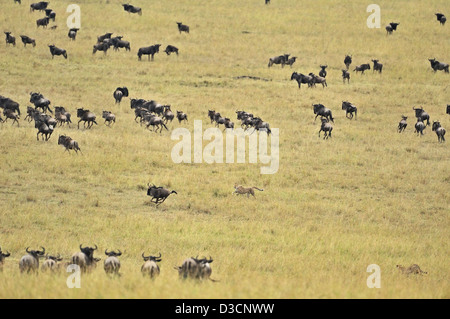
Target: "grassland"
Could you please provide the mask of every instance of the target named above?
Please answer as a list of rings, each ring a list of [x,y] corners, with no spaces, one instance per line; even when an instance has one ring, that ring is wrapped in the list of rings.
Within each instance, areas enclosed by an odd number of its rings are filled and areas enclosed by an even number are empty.
[[[156,1],[135,0],[133,4],[143,8],[143,16],[126,14],[118,1],[77,1],[82,10],[81,29],[75,42],[70,42],[65,25],[67,1],[51,3],[57,14],[57,31],[36,29],[35,21],[44,14],[29,12],[29,0],[20,5],[4,0],[0,14],[1,30],[11,30],[19,42],[15,48],[0,44],[0,94],[18,101],[24,114],[31,91],[40,91],[56,105],[63,105],[75,119],[77,106],[88,108],[100,116],[102,110],[112,110],[118,118],[114,128],[105,127],[102,120],[90,130],[58,127],[48,142],[36,141],[34,124],[21,119],[19,127],[0,123],[0,247],[13,253],[0,276],[0,298],[450,298],[449,271],[449,211],[450,153],[448,142],[440,144],[429,126],[422,137],[415,136],[413,106],[421,106],[449,131],[450,117],[444,113],[449,100],[449,74],[431,72],[428,57],[449,63],[449,26],[441,27],[433,14],[448,7],[447,1],[380,1],[382,29],[369,29],[366,25],[368,2],[275,0],[267,7],[262,0]],[[211,127],[206,111],[212,108],[235,120],[235,110],[244,109],[262,117],[274,128],[280,128],[280,168],[275,175],[261,175],[257,164],[173,164],[170,155],[174,142],[167,131],[155,135],[136,124],[127,99],[115,106],[112,94],[116,86],[128,86],[131,98],[153,99],[189,114],[189,124],[170,123],[169,128],[192,127],[194,119],[203,120],[203,128]],[[67,289],[66,274],[21,276],[17,264],[26,247],[45,246],[49,252],[61,253],[66,259],[82,244],[123,250],[121,278],[109,279],[100,268],[82,278],[82,289]],[[212,255],[213,277],[221,282],[200,284],[180,281],[173,267],[190,255]],[[353,66],[378,58],[384,65],[383,74],[351,75],[350,85],[342,83],[341,71],[345,54],[353,54]],[[97,36],[108,32],[123,35],[131,44],[132,52],[91,53]],[[290,81],[291,72],[317,72],[323,63],[328,64],[327,88],[298,89],[296,81]],[[319,122],[315,122],[311,103],[322,103],[332,109],[335,119],[333,138],[325,141],[318,138]],[[141,252],[162,253],[161,276],[153,282],[140,276]],[[137,48],[157,43],[177,45],[181,55],[156,54],[154,62],[137,61]],[[156,208],[145,194],[148,181],[178,191]],[[57,142],[57,134],[67,134],[78,141],[84,155],[68,154]],[[231,197],[234,183],[265,188],[252,199]],[[366,284],[368,264],[381,266],[381,289],[369,289]],[[418,277],[400,275],[394,265],[418,263],[429,275]],[[267,66],[268,58],[285,53],[299,57],[293,67]],[[358,120],[348,120],[340,107],[344,99],[358,106]],[[47,45],[52,43],[67,50],[68,60],[57,57],[52,61]],[[37,47],[22,48],[20,33],[36,38]],[[399,135],[395,129],[402,114],[409,116],[406,132]],[[392,21],[401,22],[398,31],[387,37],[383,26]],[[178,34],[176,20],[190,25],[191,34]],[[245,74],[272,80],[234,79]]]

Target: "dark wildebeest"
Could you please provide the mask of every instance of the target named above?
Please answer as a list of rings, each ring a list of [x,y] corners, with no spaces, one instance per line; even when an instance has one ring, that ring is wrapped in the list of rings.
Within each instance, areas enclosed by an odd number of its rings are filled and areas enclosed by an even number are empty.
[[[445,25],[446,19],[445,15],[440,13],[435,13],[436,16],[438,21],[439,21],[441,25]]]
[[[35,126],[38,130],[37,135],[37,139],[39,142],[39,134],[41,134],[42,138],[43,141],[44,139],[44,134],[45,136],[45,141],[49,141],[48,140],[51,136],[54,130],[55,125],[51,125],[49,120],[51,119],[55,121],[57,121],[48,116],[48,117],[44,114],[40,115],[38,111],[34,113]]]
[[[42,250],[41,251],[37,250],[29,250],[29,247],[26,248],[27,255],[23,256],[20,260],[19,262],[19,266],[21,273],[26,272],[28,273],[33,272],[37,272],[39,268],[39,258],[45,257],[44,256],[45,252],[45,248],[41,246]]]
[[[58,57],[59,55],[63,55],[66,60],[67,58],[67,53],[65,49],[63,49],[59,48],[54,45],[48,45],[49,48],[52,55],[52,60],[56,54]]]
[[[381,74],[382,72],[383,64],[382,64],[378,62],[380,60],[374,59],[376,60],[372,60],[373,64],[374,64],[373,67],[373,72],[377,71]]]
[[[18,114],[14,111],[10,109],[6,109],[6,107],[3,111],[3,115],[7,118],[3,121],[5,122],[9,119],[13,119],[12,126],[16,121],[19,127],[19,124],[18,119],[20,118]]]
[[[6,253],[1,250],[1,246],[0,248],[0,272],[4,271],[3,270],[3,266],[5,261],[5,258],[10,257],[10,253],[8,252],[6,252]]]
[[[103,111],[102,116],[105,120],[104,124],[108,126],[109,126],[113,123],[115,124],[116,117],[115,116],[111,111]],[[108,122],[108,124],[105,123]]]
[[[30,11],[36,11],[34,10],[42,11],[46,9],[48,5],[49,2],[46,2],[42,1],[37,3],[32,3],[30,6]]]
[[[434,72],[435,72],[438,70],[443,70],[446,72],[444,73],[449,73],[449,64],[443,63],[442,63],[438,61],[434,58],[435,59],[428,59]]]
[[[320,132],[323,131],[324,131],[324,139],[328,139],[328,137],[332,137],[331,135],[333,128],[333,127],[326,118],[322,118],[321,121],[321,127],[319,131],[319,138],[320,136]]]
[[[313,79],[311,76],[304,75],[300,73],[294,72],[293,72],[291,76],[291,80],[293,80],[295,79],[298,83],[299,90],[301,88],[301,84],[308,84],[308,87],[311,87]]]
[[[107,42],[103,41],[105,42],[98,43],[93,46],[93,54],[94,54],[98,51],[103,51],[105,55],[107,54],[107,50],[110,48],[111,44],[112,43]]]
[[[96,121],[95,122],[96,116],[93,112],[89,111],[91,110],[86,110],[82,108],[78,108],[77,111],[77,117],[81,119],[79,120],[78,124],[78,128],[79,130],[79,125],[82,120],[84,123],[84,127],[86,128],[86,122],[88,123],[88,127],[87,128],[89,129],[93,126],[94,122],[97,126],[98,125]]]
[[[119,272],[121,265],[119,260],[117,257],[121,256],[123,254],[122,253],[119,249],[117,253],[113,251],[109,252],[108,252],[106,248],[105,252],[105,256],[106,255],[109,257],[105,259],[104,264],[104,269],[107,274],[115,274],[115,275],[119,274]]]
[[[50,18],[48,17],[43,17],[45,18],[37,19],[36,21],[37,27],[42,26],[44,28],[46,28],[48,26]]]
[[[342,75],[343,81],[345,84],[345,79],[347,79],[349,85],[350,75],[350,73],[346,70],[342,69]]]
[[[65,108],[61,106],[55,106],[55,118],[60,125],[61,127],[63,123],[68,123],[66,124],[72,123],[71,118],[71,114],[65,110]],[[70,125],[69,126],[70,128]]]
[[[17,112],[18,115],[22,114],[20,112],[19,103],[16,102],[11,99],[6,97],[0,96],[0,108],[3,108],[4,110],[8,109],[14,112]]]
[[[46,16],[54,22],[56,17],[56,13],[51,9],[45,9]]]
[[[370,70],[371,68],[370,69],[370,64],[366,63],[368,64],[364,64],[354,67],[356,68],[352,71],[361,72],[363,75],[365,70]]]
[[[16,44],[16,38],[10,34],[12,33],[10,32],[4,32],[6,36],[6,43],[7,45],[12,44],[13,44],[14,47]]]
[[[397,30],[397,25],[398,27],[399,23],[395,23],[391,22],[392,23],[388,23],[390,24],[386,26],[387,35],[390,34],[392,34],[392,32]]]
[[[174,114],[171,110],[171,105],[164,105],[164,109],[163,118],[166,124],[170,121],[171,123],[174,118]]]
[[[324,106],[323,104],[313,104],[314,114],[316,114],[315,120],[316,120],[318,116],[324,117],[328,120],[331,120],[334,124],[334,119],[332,116],[332,111]]]
[[[111,37],[113,33],[106,33],[103,35],[101,35],[97,37],[98,43],[102,43],[105,39],[111,39]]]
[[[445,138],[444,138],[446,131],[441,125],[439,121],[433,121],[432,130],[433,131],[435,131],[438,138],[438,142],[445,142]]]
[[[179,122],[180,124],[182,121],[186,121],[187,122],[188,121],[187,114],[181,111],[177,111],[177,115],[176,115]]]
[[[148,55],[148,60],[150,60],[150,54],[152,62],[154,58],[154,54],[159,53],[159,46],[160,48],[161,44],[156,44],[148,47],[144,47],[139,49],[137,55],[138,55],[138,59],[141,60],[142,55]]]
[[[77,32],[80,30],[77,28],[71,28],[68,33],[68,37],[73,41],[75,41],[76,40]]]
[[[265,4],[268,5],[266,4],[270,4],[270,0],[265,0]]]
[[[71,264],[75,264],[79,266],[82,272],[86,272],[92,268],[96,266],[96,261],[93,255],[95,250],[97,250],[97,245],[94,246],[96,247],[82,247],[82,245],[80,245],[80,252],[78,252],[72,255],[71,260]]]
[[[159,253],[159,256],[145,256],[143,251],[142,256],[143,260],[144,259],[145,263],[141,266],[141,271],[144,276],[146,275],[151,277],[149,278],[154,278],[160,274],[160,269],[158,265],[157,266],[157,262],[161,262],[161,253]]]
[[[357,118],[357,107],[351,103],[347,101],[343,101],[342,104],[342,109],[345,110],[346,110],[346,116],[348,119],[352,119],[353,117],[353,113],[355,113],[355,121]]]
[[[326,71],[327,65],[320,65],[321,71],[320,69],[319,75],[320,77],[325,78],[326,78],[327,73]]]
[[[270,58],[269,60],[268,67],[270,67],[274,64],[281,64],[281,65],[283,68],[289,58],[289,55],[291,54],[285,54],[283,55],[282,55]]]
[[[125,48],[127,52],[131,50],[130,43],[130,42],[123,40],[117,37],[114,38],[111,39],[111,40],[114,47],[114,50],[117,51],[121,48]]]
[[[446,113],[450,115],[450,105],[447,105]]]
[[[114,91],[113,95],[115,99],[115,103],[119,103],[119,105],[121,101],[124,96],[127,97],[129,96],[129,93],[127,87],[119,87]]]
[[[309,73],[309,76],[313,79],[311,83],[313,87],[317,86],[315,84],[317,83],[322,84],[323,88],[328,85],[325,78],[318,76],[312,73]]]
[[[350,65],[352,62],[352,56],[350,55],[346,55],[344,61],[345,66],[346,64],[346,69],[348,70]]]
[[[27,44],[32,44],[33,47],[37,46],[36,45],[35,39],[33,39],[25,35],[20,35],[21,38],[25,48]]]
[[[40,93],[38,93],[30,92],[30,103],[32,103],[35,105],[35,109],[40,108],[41,108],[44,113],[47,109],[51,113],[53,113],[49,106],[51,103],[51,101],[47,99]]]
[[[400,133],[404,131],[406,129],[407,125],[407,117],[403,115],[402,114],[402,118],[398,125],[398,132]]]
[[[132,5],[126,4],[122,4],[122,5],[124,8],[124,10],[130,13],[139,13],[137,14],[142,15],[142,9],[139,7],[134,6]]]
[[[65,135],[60,135],[58,139],[58,145],[62,145],[65,147],[65,151],[68,151],[70,154],[70,150],[74,150],[77,154],[79,150],[82,153],[77,141],[76,141],[70,137]]]
[[[178,193],[174,190],[171,191],[163,187],[157,187],[154,185],[150,186],[149,182],[148,185],[147,195],[152,197],[151,202],[153,202],[158,205],[164,202],[168,196],[172,194],[172,193],[176,194]]]
[[[176,22],[178,27],[179,33],[181,34],[183,32],[189,33],[189,26],[182,24],[182,22]]]
[[[292,57],[288,59],[287,59],[285,63],[285,64],[290,66],[291,68],[292,66],[295,62],[297,57]]]
[[[415,125],[415,133],[417,133],[419,135],[420,132],[420,135],[424,135],[423,132],[423,131],[426,127],[422,120],[419,118],[417,118],[417,121]]]
[[[168,45],[165,50],[164,52],[168,55],[170,55],[172,53],[176,53],[177,56],[178,54],[178,48],[176,48],[176,47],[172,45]]]
[[[426,120],[427,122],[426,126],[430,125],[430,118],[429,114],[425,111],[424,111],[422,107],[420,108],[414,108],[413,106],[413,111],[414,109],[415,113],[416,118],[423,122]]]
[[[264,131],[268,134],[267,135],[271,134],[270,126],[269,123],[263,121],[262,119],[258,117],[254,117],[252,120],[252,125],[254,128],[254,130],[251,134],[255,131]]]

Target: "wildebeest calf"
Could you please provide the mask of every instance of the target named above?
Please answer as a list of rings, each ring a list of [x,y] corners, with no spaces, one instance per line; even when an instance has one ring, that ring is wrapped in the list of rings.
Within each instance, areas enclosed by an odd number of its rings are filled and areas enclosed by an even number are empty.
[[[178,48],[176,48],[176,47],[172,45],[168,45],[165,50],[164,52],[168,55],[170,55],[172,53],[176,53],[177,56],[178,54]]]
[[[398,127],[398,132],[400,133],[404,131],[406,129],[407,125],[407,117],[403,115],[402,116],[402,120],[399,122]]]
[[[78,142],[74,140],[68,136],[64,135],[60,135],[58,141],[58,145],[62,145],[65,147],[65,151],[68,151],[70,154],[69,150],[74,150],[77,154],[79,150],[81,153],[81,149],[79,147]]]
[[[343,81],[345,84],[345,80],[346,78],[349,84],[350,77],[350,73],[346,70],[342,69],[342,75]]]
[[[115,123],[116,118],[114,114],[110,111],[103,111],[103,112],[102,116],[105,120],[104,124],[108,126],[109,126],[113,123]],[[108,124],[105,123],[109,122],[108,123]]]
[[[372,60],[373,64],[374,64],[373,67],[373,72],[377,71],[381,74],[382,72],[383,64],[379,63],[379,60],[375,59],[376,60]]]
[[[9,45],[9,44],[13,44],[14,47],[16,45],[16,41],[15,37],[11,35],[11,32],[4,32],[6,36],[6,44]]]
[[[182,24],[182,22],[176,22],[178,27],[179,33],[181,34],[183,32],[189,33],[189,26]]]

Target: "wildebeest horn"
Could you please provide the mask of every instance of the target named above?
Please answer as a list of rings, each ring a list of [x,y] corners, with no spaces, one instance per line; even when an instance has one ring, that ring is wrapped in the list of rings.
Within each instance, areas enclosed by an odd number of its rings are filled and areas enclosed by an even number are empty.
[[[94,250],[97,250],[98,248],[96,244]]]
[[[120,249],[118,249],[118,253],[116,253],[116,256],[121,256],[122,255],[122,251],[121,253]]]
[[[42,256],[45,252],[45,248],[41,246],[42,250],[40,253]]]
[[[28,246],[26,249],[27,254],[28,253],[30,253],[29,248]]]
[[[147,256],[146,258],[143,251],[142,255],[143,259],[149,258]]]
[[[82,244],[80,244],[79,248],[80,246],[80,250],[84,249],[82,248]]]
[[[107,253],[107,248],[105,251],[105,255],[109,255],[108,251]]]

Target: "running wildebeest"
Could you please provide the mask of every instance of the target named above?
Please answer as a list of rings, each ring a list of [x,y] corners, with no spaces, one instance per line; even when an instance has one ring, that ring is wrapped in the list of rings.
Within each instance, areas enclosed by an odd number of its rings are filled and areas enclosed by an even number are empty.
[[[420,132],[420,135],[424,135],[423,132],[423,131],[426,127],[422,120],[419,118],[417,118],[417,121],[415,125],[415,133],[417,133],[419,135]]]
[[[142,9],[139,7],[134,6],[132,5],[126,4],[122,4],[122,5],[124,8],[124,10],[130,13],[139,13],[137,14],[142,15]]]
[[[17,112],[18,115],[22,114],[20,112],[19,103],[16,102],[11,99],[6,97],[0,96],[0,108],[4,109],[4,110],[8,109],[14,112]]]
[[[68,37],[73,41],[75,41],[76,40],[77,32],[80,30],[77,28],[71,28],[68,33]]]
[[[112,43],[107,42],[103,41],[105,42],[98,43],[93,46],[93,54],[94,54],[98,51],[103,51],[105,56],[107,54],[107,50],[110,48],[111,44]]]
[[[5,258],[10,257],[10,253],[8,252],[6,252],[6,253],[2,251],[1,246],[0,248],[0,272],[4,271],[3,270],[3,266],[5,261]]]
[[[446,19],[445,15],[441,13],[435,13],[436,16],[438,21],[439,21],[441,25],[445,25]]]
[[[398,132],[400,133],[404,131],[406,129],[407,125],[407,117],[403,115],[402,114],[402,118],[398,125]]]
[[[311,87],[313,79],[311,76],[304,75],[300,73],[294,72],[293,72],[291,76],[291,80],[293,80],[295,79],[298,83],[299,90],[301,88],[301,84],[308,84],[308,87]]]
[[[34,10],[43,11],[47,8],[49,2],[46,2],[42,1],[37,3],[32,3],[30,6],[30,11],[36,11]]]
[[[439,121],[433,121],[432,130],[433,131],[435,131],[438,138],[438,142],[445,142],[445,138],[444,138],[446,131],[441,125]]]
[[[56,14],[52,9],[45,9],[46,16],[54,22],[55,22]]]
[[[155,133],[157,133],[158,128],[160,129],[160,133],[162,133],[162,128],[164,128],[167,130],[168,130],[167,126],[164,123],[163,119],[156,115],[151,113],[147,113],[147,114],[140,118],[144,121],[148,122],[146,127],[149,128],[149,126],[152,126],[154,128],[156,125]]]
[[[426,126],[430,125],[430,118],[429,114],[425,111],[424,111],[422,107],[420,108],[415,108],[413,107],[414,112],[415,110],[415,115],[417,119],[421,119],[419,120],[423,122],[426,120],[427,122]]]
[[[72,123],[71,118],[71,114],[65,110],[65,108],[61,106],[55,106],[55,118],[60,125],[61,127],[63,123],[67,123],[69,126],[70,127],[69,123]]]
[[[115,103],[119,103],[119,105],[121,101],[124,96],[127,97],[129,96],[129,93],[127,87],[119,87],[114,91],[113,95],[115,99]]]
[[[343,101],[342,104],[342,109],[345,110],[346,110],[346,116],[348,119],[352,119],[353,117],[353,113],[355,113],[355,121],[357,118],[357,107],[351,103],[347,101]]]
[[[101,35],[97,37],[98,43],[102,43],[105,39],[111,39],[111,37],[113,33],[106,33],[103,35]]]
[[[149,182],[148,185],[147,195],[152,197],[151,201],[152,203],[155,199],[154,203],[158,205],[159,205],[165,201],[169,195],[173,194],[172,193],[176,194],[178,193],[174,190],[171,191],[163,187],[157,187],[154,185],[150,186]]]
[[[142,265],[141,270],[142,274],[150,276],[150,278],[154,278],[160,274],[160,269],[158,265],[157,266],[157,262],[161,262],[161,253],[159,253],[159,256],[154,256],[148,255],[150,256],[145,256],[143,251],[142,256],[143,260],[144,259],[145,263]]]
[[[443,63],[442,63],[438,61],[434,58],[435,59],[428,59],[434,72],[435,72],[438,70],[443,70],[446,72],[444,73],[449,73],[449,64]]]
[[[323,104],[313,104],[314,114],[316,114],[315,120],[316,120],[318,116],[324,117],[328,120],[331,120],[334,124],[334,118],[332,117],[332,113],[330,109],[326,108]]]
[[[138,59],[141,60],[142,55],[148,55],[148,60],[150,60],[150,54],[152,62],[154,58],[154,54],[159,53],[159,46],[160,48],[161,44],[156,44],[148,47],[143,47],[139,49],[137,55],[138,55]]]
[[[368,64],[364,64],[354,67],[356,68],[352,71],[356,71],[356,73],[361,72],[363,75],[365,70],[370,70],[371,68],[370,69],[370,64],[366,63]]]
[[[168,45],[165,50],[164,52],[168,55],[170,55],[172,53],[176,53],[177,56],[178,54],[178,48],[176,48],[176,47],[172,45]]]
[[[7,45],[12,44],[13,44],[14,47],[16,44],[16,38],[10,34],[12,33],[10,32],[6,32],[6,31],[4,32],[6,36],[6,43]]]
[[[188,121],[187,114],[181,111],[178,111],[177,109],[177,115],[176,115],[179,122],[180,124],[182,121],[186,121],[186,122]]]
[[[269,60],[268,67],[270,67],[274,64],[281,64],[281,65],[283,68],[289,58],[289,55],[291,54],[285,54],[283,55],[282,55],[270,58]]]
[[[178,27],[179,33],[181,34],[183,32],[189,33],[189,26],[182,24],[182,22],[176,22]]]
[[[45,136],[45,141],[48,141],[52,134],[56,125],[56,124],[52,125],[49,123],[52,118],[50,116],[46,117],[45,114],[40,115],[38,111],[34,113],[35,126],[38,130],[37,135],[37,139],[39,142],[39,134],[41,134],[42,138],[43,141],[44,139],[44,134]]]
[[[345,84],[345,79],[347,79],[349,85],[350,75],[350,73],[346,70],[342,69],[342,75],[343,81]]]
[[[352,56],[350,55],[346,55],[344,61],[345,66],[346,64],[346,69],[348,70],[350,65],[352,62]]]
[[[252,120],[252,125],[254,128],[254,130],[251,134],[255,131],[265,131],[269,136],[271,133],[270,127],[269,123],[265,122],[260,118],[258,117],[254,117]]]
[[[70,150],[74,150],[77,154],[79,150],[81,154],[82,153],[77,141],[76,141],[70,137],[65,135],[60,135],[58,139],[58,145],[62,145],[65,147],[65,151],[68,151],[70,154]]]
[[[18,119],[20,118],[18,114],[14,111],[10,109],[5,108],[3,111],[3,115],[7,118],[2,122],[6,122],[8,119],[12,119],[13,120],[12,124],[13,126],[14,122],[18,122],[17,123],[19,127],[19,124]]]
[[[321,121],[321,127],[319,131],[319,138],[320,136],[320,132],[323,131],[324,131],[324,139],[328,139],[328,137],[332,137],[331,135],[333,128],[333,127],[326,118],[322,118]]]
[[[56,54],[58,57],[59,55],[63,55],[66,60],[67,58],[67,53],[65,49],[63,49],[59,48],[54,45],[48,45],[49,48],[52,55],[52,60]]]
[[[53,113],[49,106],[51,103],[51,101],[47,99],[40,93],[30,92],[30,103],[32,103],[35,105],[35,109],[40,108],[41,108],[44,113],[47,109],[51,113]]]
[[[163,118],[165,123],[167,124],[170,120],[171,123],[174,118],[174,114],[171,110],[171,105],[164,105],[164,109]]]
[[[320,65],[321,71],[320,69],[319,76],[321,76],[319,77],[326,78],[327,72],[326,73],[326,68],[329,66],[325,65]]]
[[[45,248],[41,246],[42,250],[41,251],[37,250],[29,250],[29,247],[26,248],[27,255],[23,256],[20,260],[19,262],[19,266],[21,273],[26,272],[28,273],[33,272],[37,272],[39,268],[39,258],[45,257],[44,256],[45,252]]]
[[[381,74],[382,72],[383,64],[379,63],[379,60],[375,59],[373,60],[372,61],[374,65],[373,66],[373,72],[377,71]]]
[[[103,111],[102,116],[105,120],[104,124],[110,127],[113,122],[115,124],[116,117],[115,116],[111,111]],[[108,122],[108,124],[105,123]]]
[[[82,108],[78,108],[77,111],[77,117],[81,119],[79,120],[78,124],[78,128],[79,130],[79,125],[82,120],[84,123],[84,127],[86,128],[86,122],[88,123],[88,127],[87,128],[89,129],[93,126],[94,122],[97,126],[98,125],[96,121],[95,122],[96,116],[93,112],[89,111],[91,110],[86,110]]]
[[[36,45],[35,39],[33,39],[29,37],[24,35],[20,35],[21,38],[25,48],[27,44],[32,44],[33,47],[37,46]]]
[[[39,28],[39,26],[43,26],[41,27],[46,28],[48,26],[50,18],[48,17],[43,17],[45,18],[38,19],[36,20],[37,28]]]

